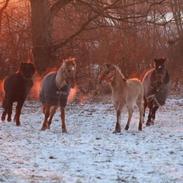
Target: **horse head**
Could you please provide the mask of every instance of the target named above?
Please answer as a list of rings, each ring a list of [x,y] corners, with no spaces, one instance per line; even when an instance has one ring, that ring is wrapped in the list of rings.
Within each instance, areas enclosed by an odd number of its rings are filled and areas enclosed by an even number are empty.
[[[35,72],[35,68],[33,64],[32,63],[28,63],[22,62],[20,66],[19,71],[22,75],[24,77],[27,79],[31,79]]]
[[[100,84],[102,81],[110,82],[109,83],[113,81],[116,71],[116,70],[113,64],[110,64],[107,63],[103,64],[100,68],[98,79]]]
[[[165,64],[166,58],[157,58],[159,59],[154,59],[155,65],[155,69],[158,73],[162,73],[163,72],[165,68]]]
[[[75,86],[76,80],[76,63],[75,58],[69,58],[65,60],[64,60],[62,65],[61,68],[62,75],[64,78],[64,79],[68,85],[69,84],[72,88]]]

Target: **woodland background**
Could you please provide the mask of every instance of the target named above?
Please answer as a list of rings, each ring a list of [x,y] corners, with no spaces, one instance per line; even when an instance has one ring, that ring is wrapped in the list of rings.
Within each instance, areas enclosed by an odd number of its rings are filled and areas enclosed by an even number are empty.
[[[183,55],[183,0],[0,0],[0,79],[2,79],[7,75],[17,70],[18,66],[21,62],[30,61],[35,63],[39,75],[42,75],[50,69],[58,66],[62,60],[70,56],[76,57],[78,66],[78,80],[85,85],[88,90],[94,86],[96,80],[94,79],[98,65],[106,62],[118,64],[127,77],[142,77],[145,71],[153,66],[153,59],[159,57],[167,57],[167,66],[176,90],[182,82],[183,70],[183,65],[182,61]]]

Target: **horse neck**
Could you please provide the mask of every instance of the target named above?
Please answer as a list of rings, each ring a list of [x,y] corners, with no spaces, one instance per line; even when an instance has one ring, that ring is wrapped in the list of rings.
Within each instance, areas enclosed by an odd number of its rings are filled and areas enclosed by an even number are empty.
[[[64,68],[61,66],[58,70],[56,74],[56,79],[55,77],[56,85],[59,89],[63,87],[66,83],[65,78],[63,74],[64,72]]]
[[[116,73],[114,79],[111,84],[112,88],[116,89],[114,88],[118,89],[117,88],[123,89],[125,85],[126,81],[125,82],[125,77],[124,76],[119,69],[116,68]]]

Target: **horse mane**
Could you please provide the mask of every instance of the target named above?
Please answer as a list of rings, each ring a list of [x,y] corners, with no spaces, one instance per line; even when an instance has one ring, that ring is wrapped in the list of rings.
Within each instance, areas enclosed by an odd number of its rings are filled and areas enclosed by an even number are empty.
[[[118,67],[120,66],[114,65],[113,65],[118,74],[120,75],[123,81],[126,81],[126,79],[123,73],[122,73],[120,68]]]
[[[64,61],[56,72],[56,76],[55,80],[57,88],[61,89],[59,88],[61,88],[66,84],[64,74],[65,66]]]
[[[76,65],[75,58],[70,57],[67,59],[63,60],[62,64],[61,65],[57,71],[56,74],[56,84],[59,89],[63,87],[66,83],[64,73],[64,71],[66,67],[67,63],[72,63],[70,64]]]

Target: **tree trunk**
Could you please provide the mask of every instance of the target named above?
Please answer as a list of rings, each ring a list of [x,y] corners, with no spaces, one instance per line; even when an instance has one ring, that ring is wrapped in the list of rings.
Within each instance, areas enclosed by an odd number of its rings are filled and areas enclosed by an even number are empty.
[[[31,0],[31,11],[32,17],[31,15],[32,21],[32,36],[33,52],[34,62],[38,72],[41,73],[43,73],[46,69],[46,68],[50,66],[52,61],[51,46],[51,13],[49,7],[48,0]]]

